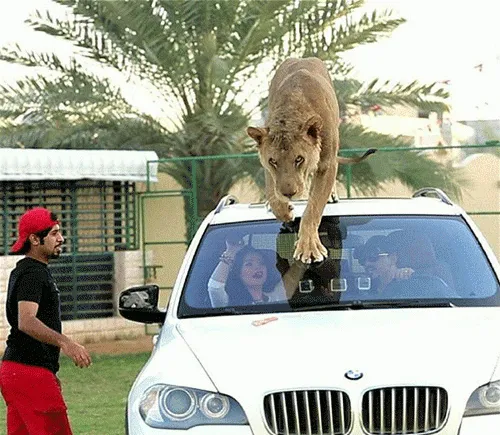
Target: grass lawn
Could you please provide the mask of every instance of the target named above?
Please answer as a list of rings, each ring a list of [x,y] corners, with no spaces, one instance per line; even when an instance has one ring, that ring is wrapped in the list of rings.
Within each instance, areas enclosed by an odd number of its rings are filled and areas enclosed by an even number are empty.
[[[68,411],[74,435],[124,435],[124,414],[128,392],[135,378],[149,357],[150,353],[140,353],[138,354],[114,355],[92,355],[93,363],[90,368],[82,369],[75,367],[70,359],[64,356],[60,358],[61,367],[59,374],[63,388],[63,394],[68,406]],[[0,433],[5,433],[5,404],[0,398]]]

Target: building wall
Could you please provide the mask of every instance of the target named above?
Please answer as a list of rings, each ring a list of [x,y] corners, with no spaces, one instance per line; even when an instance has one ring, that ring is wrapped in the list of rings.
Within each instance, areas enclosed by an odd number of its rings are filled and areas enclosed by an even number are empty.
[[[146,253],[146,262],[149,266],[149,280],[160,284],[160,305],[166,305],[186,251],[187,229],[184,210],[184,198],[179,192],[182,188],[175,180],[164,173],[160,173],[157,183],[151,184],[149,194],[143,194],[141,214],[145,217],[141,230],[141,240]]]
[[[464,172],[464,176],[469,180],[469,184],[464,188],[462,200],[460,202],[463,208],[470,212],[477,212],[494,210],[500,213],[500,156],[485,153],[472,155],[465,159],[461,166]],[[479,227],[491,246],[497,257],[500,261],[500,215],[472,215],[473,220]]]

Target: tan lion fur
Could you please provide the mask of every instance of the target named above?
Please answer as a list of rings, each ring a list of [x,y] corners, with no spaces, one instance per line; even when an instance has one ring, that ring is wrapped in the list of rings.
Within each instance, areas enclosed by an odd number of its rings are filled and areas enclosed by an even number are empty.
[[[268,104],[269,114],[264,128],[248,127],[247,132],[257,143],[260,161],[266,171],[266,197],[276,218],[285,222],[293,220],[293,207],[289,199],[301,197],[306,193],[310,181],[308,202],[300,225],[294,258],[305,263],[323,260],[327,255],[326,248],[322,245],[317,231],[325,205],[332,195],[336,197],[335,183],[338,163],[357,162],[363,160],[369,153],[360,158],[347,159],[338,157],[339,141],[339,109],[331,79],[324,63],[315,57],[302,59],[287,59],[278,68],[270,84]]]

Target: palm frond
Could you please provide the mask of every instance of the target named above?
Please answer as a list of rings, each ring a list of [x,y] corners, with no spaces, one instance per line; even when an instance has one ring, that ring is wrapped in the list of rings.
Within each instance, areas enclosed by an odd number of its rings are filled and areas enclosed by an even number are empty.
[[[408,84],[400,84],[402,83],[391,84],[387,81],[383,83],[379,80],[373,80],[372,82],[361,87],[355,99],[349,103],[358,105],[361,107],[369,107],[375,104],[382,106],[391,106],[398,104],[414,107],[424,110],[441,112],[451,110],[446,101],[449,97],[449,93],[439,83],[422,84],[417,81],[414,81]]]
[[[394,148],[401,148],[401,151],[394,150],[389,152],[379,151],[365,161],[352,166],[353,180],[353,186],[356,191],[374,194],[385,183],[398,180],[413,190],[428,186],[441,188],[452,196],[459,199],[461,195],[461,188],[466,185],[467,181],[461,174],[460,169],[454,167],[450,164],[444,164],[432,158],[431,154],[420,151],[416,147],[413,151],[402,150],[408,148],[411,144],[402,137],[395,137],[369,131],[359,125],[344,123],[340,126],[341,155],[343,149]],[[345,184],[345,167],[339,176],[339,180]]]
[[[86,119],[74,119],[70,121],[66,119],[50,120],[32,113],[33,122],[26,122],[0,127],[0,147],[7,147],[73,149],[81,148],[86,149],[152,149],[165,153],[167,146],[163,141],[165,132],[159,124],[150,118],[146,117],[140,118],[130,115],[119,118],[115,116],[104,118],[91,122]]]

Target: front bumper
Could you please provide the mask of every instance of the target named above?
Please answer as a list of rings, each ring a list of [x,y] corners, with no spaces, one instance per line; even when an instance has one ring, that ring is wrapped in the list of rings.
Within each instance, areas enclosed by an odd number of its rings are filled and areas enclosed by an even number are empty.
[[[495,415],[472,417],[463,418],[461,427],[458,433],[460,435],[494,435],[500,433],[500,415]]]
[[[158,429],[152,428],[146,425],[142,422],[129,422],[127,435],[178,435],[182,434],[191,435],[254,435],[249,426],[198,426],[185,431],[181,430]]]
[[[252,432],[249,426],[201,426],[192,428],[186,431],[159,429],[152,428],[148,426],[141,420],[137,421],[130,421],[128,422],[126,435],[179,435],[184,432],[187,435],[268,435],[268,432],[262,433]],[[438,433],[441,435],[498,435],[500,432],[500,415],[489,415],[491,416],[470,417],[463,419],[460,429],[458,433],[455,425],[448,424]],[[351,435],[367,435],[358,425],[354,425]]]

